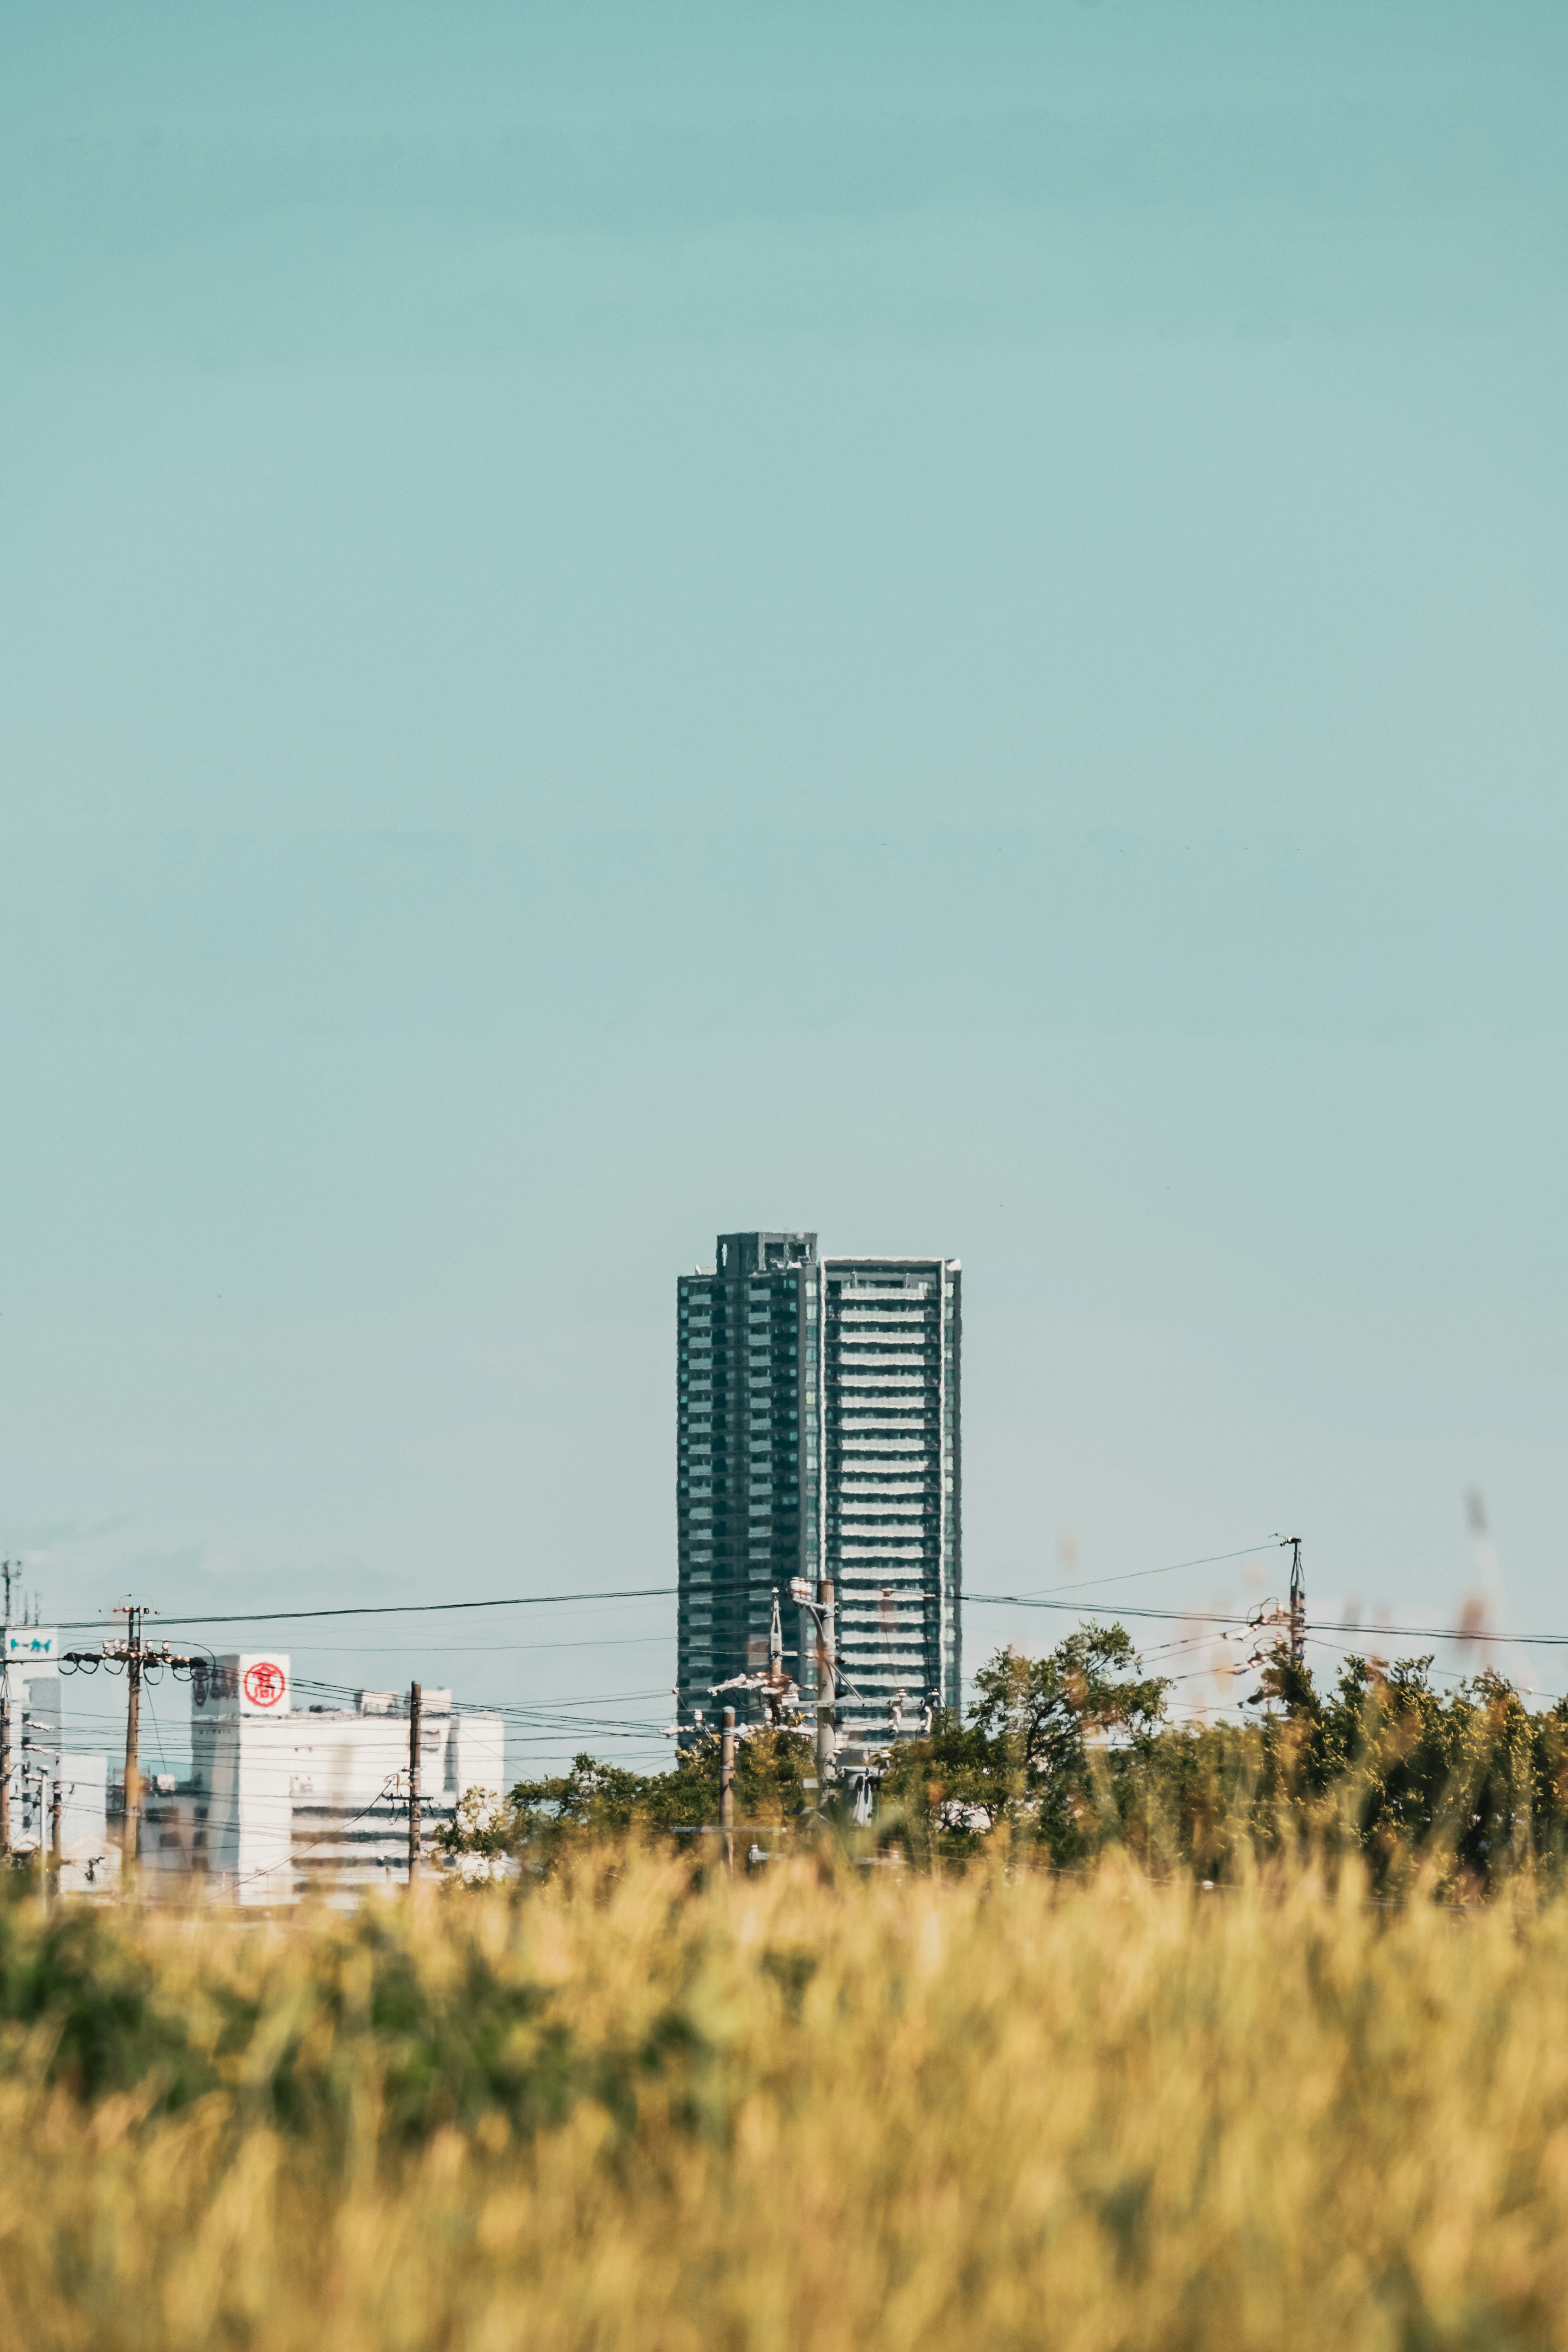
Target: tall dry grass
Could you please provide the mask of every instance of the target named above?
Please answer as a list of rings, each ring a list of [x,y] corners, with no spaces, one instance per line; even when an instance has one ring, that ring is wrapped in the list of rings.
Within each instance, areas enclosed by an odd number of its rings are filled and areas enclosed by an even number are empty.
[[[1211,1895],[1109,1868],[1081,1885],[1030,1876],[853,1881],[800,1864],[693,1894],[681,1864],[639,1853],[590,1858],[524,1896],[432,1895],[416,1907],[262,1926],[76,1914],[44,1927],[27,1906],[0,1919],[0,2283],[7,2345],[73,2352],[675,2352],[720,2345],[760,2352],[999,2352],[999,2347],[1500,2347],[1568,2345],[1568,1907],[1382,1910],[1305,1878]]]

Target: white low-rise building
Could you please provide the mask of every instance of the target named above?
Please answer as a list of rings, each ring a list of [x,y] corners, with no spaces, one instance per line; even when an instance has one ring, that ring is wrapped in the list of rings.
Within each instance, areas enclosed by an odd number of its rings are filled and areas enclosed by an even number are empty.
[[[310,1890],[339,1895],[407,1883],[410,1711],[405,1696],[363,1691],[353,1706],[295,1706],[289,1656],[269,1652],[230,1654],[192,1677],[192,1777],[186,1784],[156,1783],[147,1791],[142,1843],[144,1870],[205,1875],[213,1890],[245,1905],[290,1903]],[[423,1694],[420,1747],[422,1853],[471,1789],[498,1803],[504,1793],[504,1725],[494,1712],[453,1708],[449,1690]]]
[[[13,1854],[34,1854],[53,1845],[55,1790],[59,1795],[60,1885],[66,1891],[89,1892],[101,1889],[117,1881],[121,1856],[107,1822],[108,1761],[105,1756],[65,1749],[62,1741],[61,1681],[56,1656],[26,1658],[24,1643],[29,1629],[8,1629],[9,1644],[19,1661],[0,1665],[5,1679],[11,1733],[10,1844]],[[55,1648],[53,1633],[39,1636],[32,1646]]]

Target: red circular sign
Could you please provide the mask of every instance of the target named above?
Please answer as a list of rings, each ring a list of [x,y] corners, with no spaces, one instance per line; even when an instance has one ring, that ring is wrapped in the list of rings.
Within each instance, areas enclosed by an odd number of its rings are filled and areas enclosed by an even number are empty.
[[[243,1680],[244,1694],[252,1706],[269,1707],[276,1706],[285,1694],[286,1680],[282,1668],[270,1662],[257,1662],[247,1668]]]

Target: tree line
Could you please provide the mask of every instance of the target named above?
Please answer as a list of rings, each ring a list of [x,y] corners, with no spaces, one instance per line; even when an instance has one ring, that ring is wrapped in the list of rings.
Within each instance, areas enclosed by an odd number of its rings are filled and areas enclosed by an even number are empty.
[[[1483,1670],[1446,1693],[1433,1685],[1431,1655],[1384,1663],[1350,1657],[1327,1689],[1281,1645],[1266,1657],[1242,1721],[1172,1722],[1167,1678],[1147,1673],[1124,1627],[1087,1623],[1038,1660],[1004,1646],[980,1673],[968,1712],[939,1711],[926,1738],[900,1742],[889,1752],[872,1828],[849,1843],[897,1850],[915,1867],[958,1866],[986,1853],[1070,1871],[1118,1846],[1155,1870],[1181,1869],[1217,1882],[1292,1850],[1331,1861],[1359,1854],[1377,1885],[1394,1891],[1421,1876],[1440,1892],[1472,1893],[1522,1872],[1557,1875],[1568,1847],[1568,1701],[1532,1710],[1504,1675]],[[647,1776],[580,1754],[566,1774],[518,1783],[504,1804],[488,1811],[469,1800],[447,1845],[481,1872],[507,1856],[545,1864],[573,1842],[638,1832],[696,1836],[719,1820],[719,1741],[710,1737],[681,1750],[668,1771]],[[742,1851],[763,1831],[804,1834],[818,1830],[810,1742],[786,1732],[758,1730],[738,1743],[734,1806]]]

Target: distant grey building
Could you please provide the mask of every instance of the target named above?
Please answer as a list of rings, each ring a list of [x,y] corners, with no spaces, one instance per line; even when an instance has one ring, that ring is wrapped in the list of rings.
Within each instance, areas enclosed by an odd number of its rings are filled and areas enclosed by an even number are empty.
[[[795,1662],[791,1579],[830,1579],[836,1587],[841,1664],[851,1688],[840,1697],[839,1726],[849,1738],[882,1740],[916,1726],[926,1705],[959,1706],[962,1666],[961,1266],[955,1258],[818,1257],[815,1233],[752,1233],[719,1235],[715,1262],[678,1283],[678,1681],[680,1720],[689,1725],[717,1682],[765,1666],[773,1591],[781,1598],[792,1668],[805,1685],[811,1661]]]

